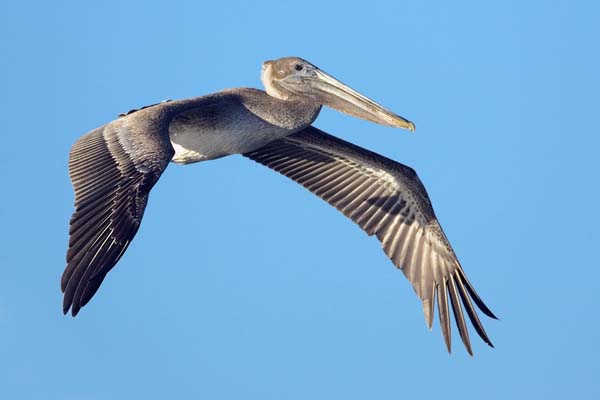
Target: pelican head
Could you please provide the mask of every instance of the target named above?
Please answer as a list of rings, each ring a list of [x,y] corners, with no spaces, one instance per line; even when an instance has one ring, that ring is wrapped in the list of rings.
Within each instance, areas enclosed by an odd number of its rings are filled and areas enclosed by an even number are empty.
[[[374,101],[359,93],[307,61],[297,57],[287,57],[264,62],[262,68],[261,79],[268,95],[284,100],[307,100],[328,106],[344,113],[383,125],[404,128],[414,131],[416,126],[410,121],[388,110]]]

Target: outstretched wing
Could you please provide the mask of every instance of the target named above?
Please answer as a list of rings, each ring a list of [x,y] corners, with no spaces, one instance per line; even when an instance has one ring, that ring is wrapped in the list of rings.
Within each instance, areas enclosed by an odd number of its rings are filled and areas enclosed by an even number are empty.
[[[70,239],[66,258],[67,264],[61,280],[61,288],[64,293],[63,310],[66,314],[70,307],[73,317],[92,298],[108,272],[113,268],[125,251],[139,228],[150,191],[172,158],[174,151],[168,138],[168,126],[159,119],[137,113],[114,121],[83,136],[74,144],[70,153],[69,171],[75,194],[75,211],[70,222]]]
[[[309,127],[299,132],[244,155],[292,179],[335,207],[356,223],[370,235],[376,235],[381,242],[384,251],[396,266],[402,270],[423,303],[423,308],[428,327],[432,326],[434,304],[437,298],[439,319],[447,348],[451,350],[450,317],[450,308],[452,308],[461,338],[469,353],[473,354],[463,312],[463,305],[478,335],[488,344],[492,345],[476,313],[471,300],[488,316],[496,318],[480,298],[468,280],[436,217],[425,189],[413,169],[377,154],[332,136],[313,127]]]

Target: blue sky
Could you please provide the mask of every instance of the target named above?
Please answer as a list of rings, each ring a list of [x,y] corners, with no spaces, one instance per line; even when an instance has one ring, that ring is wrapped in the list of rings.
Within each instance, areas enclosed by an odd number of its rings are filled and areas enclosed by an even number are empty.
[[[599,2],[422,2],[374,1],[340,6],[321,1],[283,2],[66,2],[50,2],[9,2],[0,15],[0,31],[3,143],[0,160],[3,185],[0,266],[0,397],[14,399],[200,398],[223,399],[395,399],[399,398],[498,399],[599,398],[598,365],[600,266],[598,262],[598,135],[600,47]],[[69,147],[80,135],[115,118],[118,113],[162,100],[190,97],[238,86],[258,87],[261,61],[290,55],[301,56],[417,124],[416,133],[381,127],[325,109],[315,123],[319,128],[414,167],[427,187],[440,220],[472,282],[501,321],[483,320],[497,349],[490,349],[473,335],[475,358],[467,356],[454,331],[454,354],[447,355],[436,320],[432,333],[425,327],[420,304],[407,282],[385,257],[378,244],[332,208],[291,181],[239,156],[183,167],[171,164],[153,191],[142,227],[132,246],[89,305],[75,318],[62,316],[59,286],[74,200],[66,168]]]

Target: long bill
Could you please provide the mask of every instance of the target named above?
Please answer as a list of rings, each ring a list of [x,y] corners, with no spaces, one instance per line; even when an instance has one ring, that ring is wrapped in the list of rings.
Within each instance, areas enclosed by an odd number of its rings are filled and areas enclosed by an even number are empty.
[[[344,113],[376,123],[388,126],[403,128],[413,131],[416,129],[414,123],[394,113],[358,92],[321,70],[317,69],[312,77],[307,77],[306,82],[311,90],[310,94],[317,98],[321,103]]]

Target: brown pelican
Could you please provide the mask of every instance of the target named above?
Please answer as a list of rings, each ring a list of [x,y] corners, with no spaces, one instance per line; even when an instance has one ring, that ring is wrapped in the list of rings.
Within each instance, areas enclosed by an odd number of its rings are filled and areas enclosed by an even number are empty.
[[[303,59],[290,57],[263,63],[261,78],[267,92],[249,88],[231,89],[205,96],[162,103],[131,111],[117,119],[84,135],[74,144],[70,153],[69,170],[75,193],[75,211],[70,221],[70,239],[61,286],[64,295],[63,310],[75,316],[91,299],[108,273],[122,256],[139,228],[150,191],[170,162],[185,164],[210,160],[233,154],[241,154],[278,172],[297,182],[342,212],[370,235],[376,235],[388,257],[404,273],[422,302],[427,326],[431,329],[436,300],[442,333],[449,353],[451,348],[450,307],[453,312],[460,336],[468,352],[472,353],[463,307],[476,331],[485,343],[493,347],[476,313],[473,301],[486,316],[496,318],[477,294],[467,278],[435,215],[425,189],[413,169],[330,135],[312,126],[323,105],[378,124],[415,130],[413,123],[397,115],[352,89]]]

